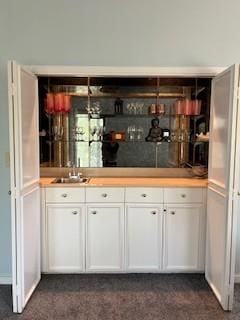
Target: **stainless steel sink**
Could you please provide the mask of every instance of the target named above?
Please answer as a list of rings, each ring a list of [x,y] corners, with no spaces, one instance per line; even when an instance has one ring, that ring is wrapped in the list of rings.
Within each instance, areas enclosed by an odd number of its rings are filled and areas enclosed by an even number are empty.
[[[89,182],[89,178],[79,178],[81,177],[75,178],[69,178],[61,177],[63,178],[58,178],[54,179],[51,183],[56,184],[64,184],[68,183],[73,184],[75,183],[86,184]]]

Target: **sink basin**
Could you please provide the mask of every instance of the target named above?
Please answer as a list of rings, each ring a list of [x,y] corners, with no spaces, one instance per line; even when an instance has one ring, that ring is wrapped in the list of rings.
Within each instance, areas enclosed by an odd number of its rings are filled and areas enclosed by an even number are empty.
[[[63,178],[57,178],[55,179],[50,183],[57,184],[55,183],[59,184],[72,183],[70,184],[78,183],[87,184],[89,182],[89,178],[67,178],[61,177]]]

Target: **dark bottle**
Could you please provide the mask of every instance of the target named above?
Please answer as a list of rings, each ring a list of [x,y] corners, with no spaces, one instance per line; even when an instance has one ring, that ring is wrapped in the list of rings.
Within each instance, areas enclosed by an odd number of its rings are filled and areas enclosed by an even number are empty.
[[[118,114],[123,114],[123,100],[122,100],[119,98],[118,97],[115,101],[115,113]]]

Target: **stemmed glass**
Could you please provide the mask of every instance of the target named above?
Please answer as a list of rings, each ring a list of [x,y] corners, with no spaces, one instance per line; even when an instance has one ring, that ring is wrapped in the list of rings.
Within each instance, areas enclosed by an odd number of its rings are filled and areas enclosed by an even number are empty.
[[[135,140],[136,126],[134,125],[130,125],[132,126],[128,126],[127,130],[129,139],[130,140],[132,141]]]
[[[62,139],[63,135],[63,127],[60,127],[56,125],[52,127],[52,134],[55,141],[58,141]]]
[[[142,140],[144,131],[143,129],[144,128],[140,126],[136,128],[136,139],[138,140]]]
[[[85,133],[84,128],[82,127],[78,127],[76,128],[77,130],[77,134],[79,138],[79,141],[84,141],[83,136]]]
[[[75,141],[84,141],[83,136],[85,133],[85,131],[83,127],[79,127],[77,126],[73,129],[73,133]]]

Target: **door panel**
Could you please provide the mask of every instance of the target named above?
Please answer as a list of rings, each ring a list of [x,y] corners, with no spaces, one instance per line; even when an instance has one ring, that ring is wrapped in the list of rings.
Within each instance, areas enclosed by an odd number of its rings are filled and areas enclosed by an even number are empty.
[[[84,231],[85,227],[84,220],[84,213],[83,206],[79,206],[75,207],[70,205],[47,205],[47,232],[48,268],[47,272],[80,272],[84,270],[84,237],[85,239]]]
[[[99,205],[89,206],[87,210],[87,246],[86,267],[87,271],[121,271],[123,268],[123,206],[118,204],[114,205],[109,204]]]
[[[27,302],[39,281],[40,277],[40,217],[40,207],[36,207],[36,203],[39,203],[40,199],[39,188],[37,187],[32,190],[28,193],[22,196],[22,208],[21,212],[22,216],[22,221],[23,253],[22,251],[23,261],[22,269],[23,275],[23,292],[24,290],[23,299],[23,305]]]
[[[223,276],[225,272],[225,264],[221,262],[225,261],[226,254],[226,250],[225,241],[227,234],[226,196],[214,190],[209,188],[208,191],[208,212],[212,214],[207,214],[207,234],[208,248],[206,260],[206,271],[207,269],[206,277],[208,281],[214,289],[214,291],[220,301],[222,301],[222,293],[224,289],[224,280]]]
[[[162,240],[161,242],[162,234],[162,212],[160,212],[159,208],[150,205],[146,206],[142,205],[141,206],[131,205],[127,205],[126,230],[127,265],[127,270],[142,270],[146,271],[155,270],[160,270],[161,266]]]
[[[12,279],[13,311],[21,313],[40,279],[40,207],[39,184],[39,153],[38,138],[39,134],[38,129],[38,88],[36,76],[31,73],[20,66],[15,62],[9,62],[9,116],[10,138],[10,149],[11,189],[12,244]]]
[[[195,271],[199,270],[200,264],[200,257],[202,241],[201,234],[202,236],[202,206],[197,204],[193,205],[186,205],[167,205],[167,211],[164,217],[164,269],[172,271]]]
[[[221,78],[220,76],[213,80],[213,85],[211,107],[211,137],[209,169],[209,177],[210,181],[215,183],[223,188],[227,188],[228,184],[229,174],[226,164],[229,160],[230,154],[231,140],[231,134],[230,132],[231,128],[232,114],[228,108],[229,107],[231,90],[230,91],[232,72],[226,72]]]
[[[39,103],[35,100],[38,98],[38,94],[36,91],[37,88],[36,77],[25,70],[21,69],[19,72],[20,81],[19,82],[19,90],[21,90],[20,101],[21,106],[24,106],[20,110],[19,114],[20,144],[20,161],[21,175],[20,186],[21,188],[26,187],[30,184],[39,180],[39,135],[33,134],[33,132],[38,132],[38,108],[36,107]],[[23,89],[27,87],[27,90]]]
[[[231,310],[232,306],[234,289],[234,283],[236,236],[237,206],[236,195],[237,187],[236,180],[239,180],[239,169],[237,169],[240,155],[236,153],[237,122],[238,110],[238,96],[239,66],[235,65],[225,71],[213,79],[212,84],[211,111],[210,136],[209,167],[209,182],[207,206],[207,225],[206,248],[206,266],[205,275],[208,282],[224,310]]]

